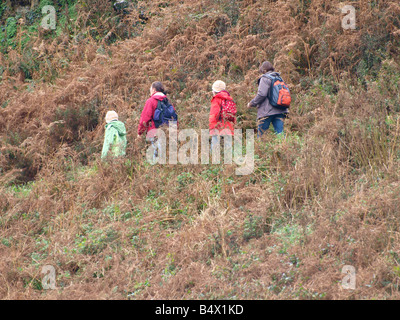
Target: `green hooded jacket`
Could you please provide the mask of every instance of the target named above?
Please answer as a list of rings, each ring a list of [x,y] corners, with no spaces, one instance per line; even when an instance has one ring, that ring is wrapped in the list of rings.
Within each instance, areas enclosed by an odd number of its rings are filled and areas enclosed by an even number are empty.
[[[125,155],[127,142],[126,135],[126,129],[124,124],[120,121],[112,121],[106,125],[105,136],[104,141],[101,158],[103,159],[107,156],[110,149],[114,157],[123,156]]]

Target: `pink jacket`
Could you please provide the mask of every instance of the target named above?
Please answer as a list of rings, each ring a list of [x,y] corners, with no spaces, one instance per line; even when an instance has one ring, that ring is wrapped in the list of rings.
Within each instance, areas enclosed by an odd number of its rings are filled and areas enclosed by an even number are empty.
[[[158,104],[158,101],[161,101],[166,97],[164,93],[158,92],[154,94],[147,100],[143,110],[140,118],[138,130],[138,134],[141,135],[144,133],[146,133],[151,130],[156,128],[153,120],[154,114]]]

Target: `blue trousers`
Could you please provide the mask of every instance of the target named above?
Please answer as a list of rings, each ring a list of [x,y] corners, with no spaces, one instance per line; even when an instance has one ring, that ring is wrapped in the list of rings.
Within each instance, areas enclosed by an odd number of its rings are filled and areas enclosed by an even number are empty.
[[[284,126],[284,122],[285,114],[278,114],[272,116],[261,119],[258,125],[258,137],[260,138],[269,128],[272,122],[272,124],[276,133],[277,134],[283,133]]]

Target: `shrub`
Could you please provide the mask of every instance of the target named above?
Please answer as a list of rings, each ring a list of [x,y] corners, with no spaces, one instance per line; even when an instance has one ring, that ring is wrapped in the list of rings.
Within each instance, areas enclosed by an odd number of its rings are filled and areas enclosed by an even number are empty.
[[[261,216],[255,216],[251,214],[247,216],[245,220],[244,225],[243,237],[245,241],[249,241],[251,239],[256,239],[261,237],[264,233],[268,233],[269,231],[270,230],[265,218]]]

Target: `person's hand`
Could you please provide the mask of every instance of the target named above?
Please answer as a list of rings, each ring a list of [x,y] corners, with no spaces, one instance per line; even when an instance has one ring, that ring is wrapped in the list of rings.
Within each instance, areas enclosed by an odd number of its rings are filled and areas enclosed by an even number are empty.
[[[251,104],[249,103],[248,102],[247,108],[251,108]]]

